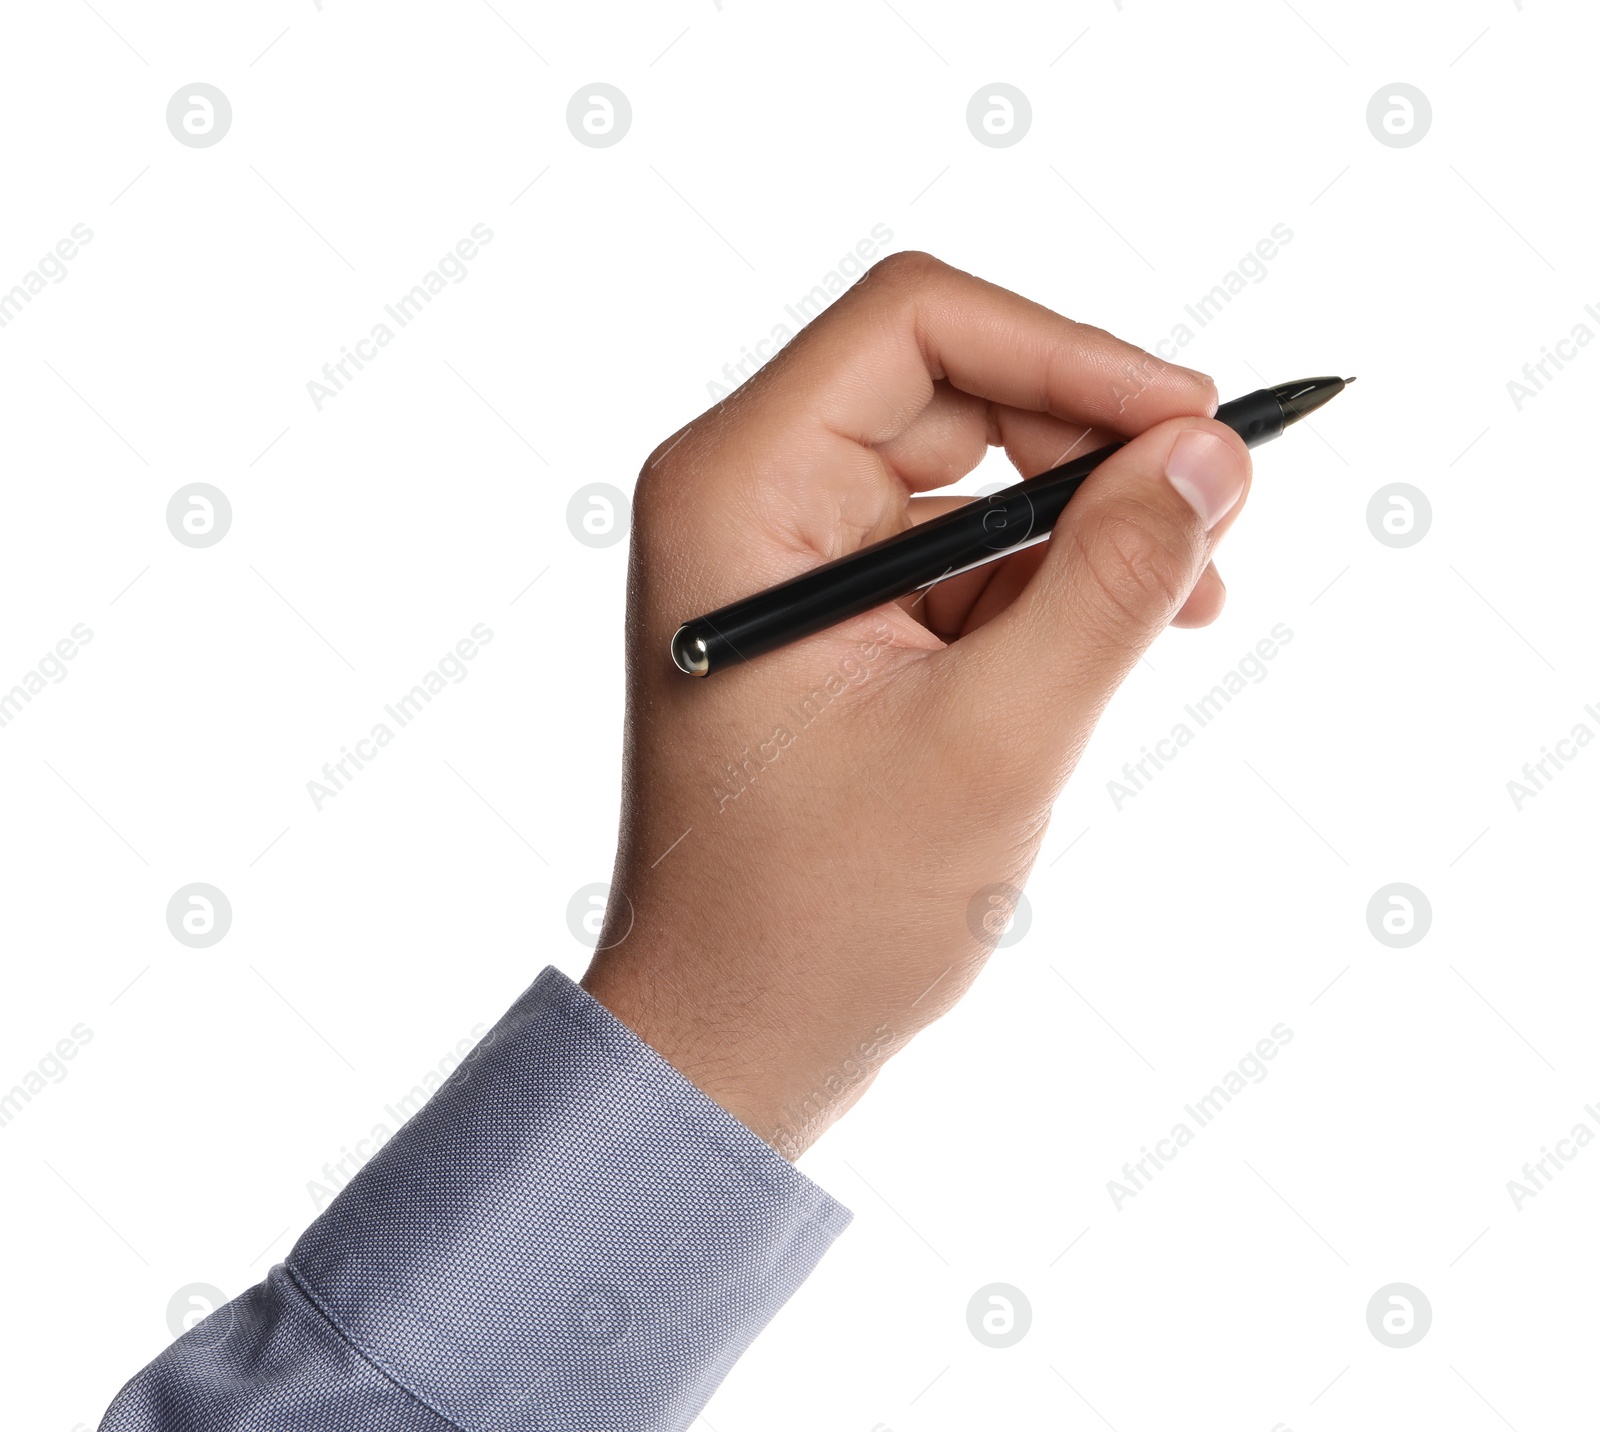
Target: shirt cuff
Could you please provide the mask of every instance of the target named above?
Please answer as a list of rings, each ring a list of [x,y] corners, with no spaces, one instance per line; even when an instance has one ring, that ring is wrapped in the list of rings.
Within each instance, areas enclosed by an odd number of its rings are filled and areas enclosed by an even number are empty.
[[[678,1429],[691,1423],[736,1360],[850,1222],[851,1214],[679,1072],[571,979],[549,966],[407,1125],[368,1162],[297,1242],[285,1265],[302,1292],[366,1358],[432,1410],[469,1432]]]

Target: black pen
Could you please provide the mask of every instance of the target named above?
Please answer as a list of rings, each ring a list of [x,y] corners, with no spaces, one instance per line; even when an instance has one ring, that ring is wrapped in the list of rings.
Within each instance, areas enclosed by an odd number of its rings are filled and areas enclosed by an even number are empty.
[[[683,624],[670,641],[673,662],[686,674],[702,677],[801,639],[884,604],[1047,539],[1070,498],[1099,464],[1126,444],[1117,442],[823,565],[790,580]],[[1262,389],[1221,405],[1214,416],[1252,447],[1269,440],[1337,395],[1354,378],[1318,377]]]

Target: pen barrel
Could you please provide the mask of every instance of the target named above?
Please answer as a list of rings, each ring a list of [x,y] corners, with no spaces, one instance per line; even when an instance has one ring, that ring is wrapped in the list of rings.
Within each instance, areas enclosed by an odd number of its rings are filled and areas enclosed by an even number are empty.
[[[973,567],[986,564],[1046,538],[1077,488],[1104,459],[1123,445],[1119,441],[1024,482],[968,504],[685,624],[672,639],[673,661],[687,673],[701,675],[762,655]]]
[[[786,582],[683,624],[671,640],[673,662],[686,673],[703,677],[728,665],[746,661],[1045,539],[1085,478],[1125,443],[1117,442],[809,571]],[[1262,389],[1221,405],[1214,416],[1252,447],[1280,435],[1286,424],[1286,409],[1273,390]]]
[[[1286,414],[1282,403],[1271,389],[1261,389],[1221,405],[1214,416],[1216,420],[1233,429],[1249,447],[1253,447],[1281,435],[1286,425]]]

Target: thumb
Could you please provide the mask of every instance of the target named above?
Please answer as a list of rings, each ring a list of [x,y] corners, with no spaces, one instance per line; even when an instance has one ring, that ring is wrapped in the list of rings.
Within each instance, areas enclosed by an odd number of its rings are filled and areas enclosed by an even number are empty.
[[[1063,727],[1076,713],[1092,724],[1123,678],[1181,607],[1210,560],[1217,541],[1240,510],[1250,481],[1251,462],[1248,448],[1230,428],[1207,418],[1174,418],[1138,435],[1094,470],[1057,521],[1044,562],[1024,590],[1005,612],[940,654],[1007,708],[1040,714],[1027,725],[1059,749]]]

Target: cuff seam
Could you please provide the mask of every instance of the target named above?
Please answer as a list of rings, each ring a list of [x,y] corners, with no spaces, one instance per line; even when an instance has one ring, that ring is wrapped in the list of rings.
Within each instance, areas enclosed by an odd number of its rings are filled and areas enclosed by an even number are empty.
[[[454,1432],[469,1432],[461,1424],[420,1393],[378,1357],[356,1340],[327,1307],[292,1263],[286,1259],[282,1266],[294,1285],[335,1333],[347,1344],[354,1353]]]

